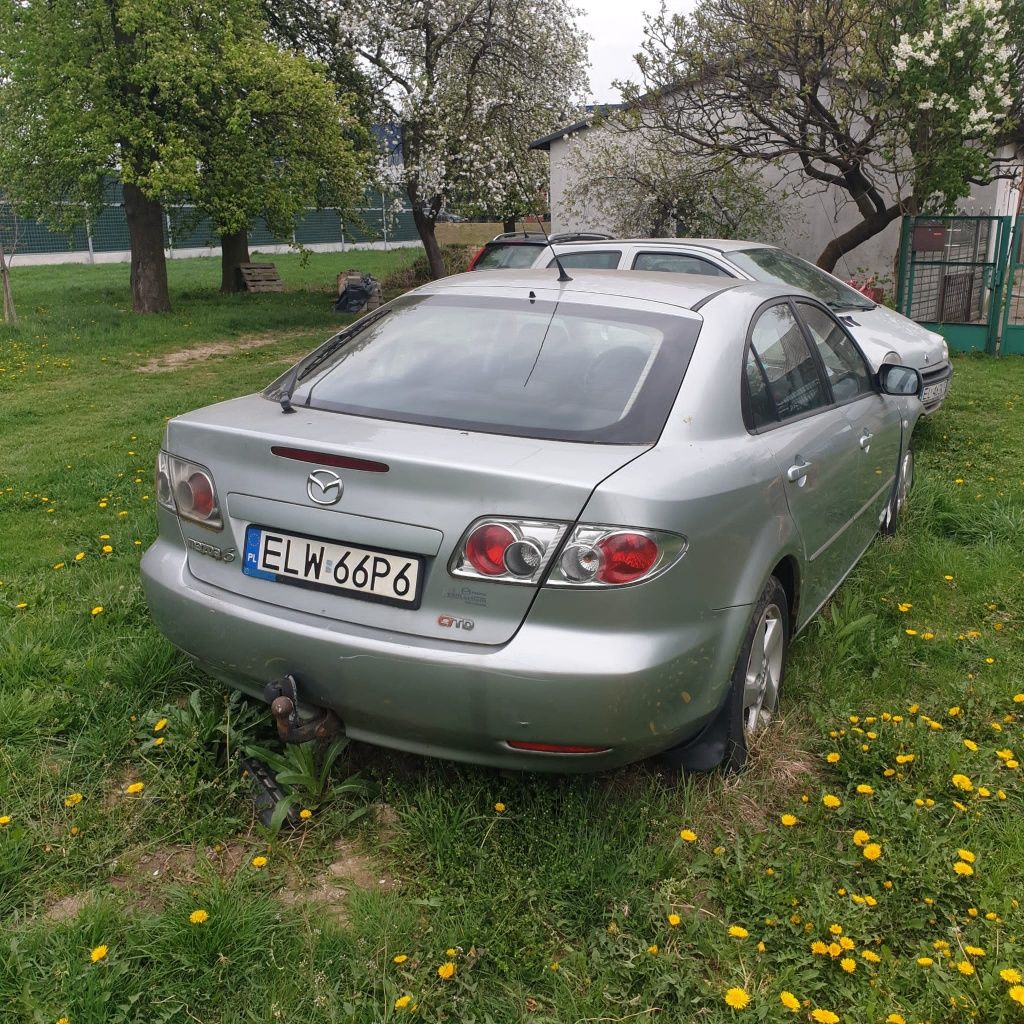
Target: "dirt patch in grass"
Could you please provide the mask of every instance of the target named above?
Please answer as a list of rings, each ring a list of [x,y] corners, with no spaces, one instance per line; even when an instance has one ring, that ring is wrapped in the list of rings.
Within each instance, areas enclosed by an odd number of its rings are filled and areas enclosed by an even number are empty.
[[[55,923],[65,922],[76,917],[86,905],[91,895],[87,892],[73,894],[48,904],[42,915],[45,921]]]
[[[136,368],[137,373],[158,373],[171,372],[183,367],[205,362],[215,357],[231,355],[268,346],[280,342],[303,336],[306,332],[285,332],[281,333],[246,336],[236,339],[211,342],[172,352],[153,358]]]
[[[399,884],[394,876],[380,870],[375,861],[354,842],[349,840],[339,840],[334,844],[332,861],[306,885],[296,880],[279,890],[278,897],[285,905],[316,907],[340,924],[348,921],[347,898],[352,889],[375,890],[391,890]]]

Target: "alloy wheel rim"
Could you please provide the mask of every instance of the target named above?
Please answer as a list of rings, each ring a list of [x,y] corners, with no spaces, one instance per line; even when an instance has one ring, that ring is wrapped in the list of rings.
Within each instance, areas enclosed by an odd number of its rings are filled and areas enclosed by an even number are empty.
[[[774,603],[765,607],[754,632],[744,680],[743,705],[742,713],[744,733],[749,738],[761,732],[771,721],[777,705],[783,658],[784,622],[780,608]]]

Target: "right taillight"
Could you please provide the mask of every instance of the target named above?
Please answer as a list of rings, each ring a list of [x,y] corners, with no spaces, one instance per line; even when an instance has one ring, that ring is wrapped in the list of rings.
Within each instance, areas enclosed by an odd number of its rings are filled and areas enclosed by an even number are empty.
[[[461,539],[449,565],[451,575],[511,583],[537,584],[547,575],[545,585],[599,588],[628,585],[648,580],[666,570],[686,552],[686,539],[678,535],[663,531],[588,524],[577,525],[563,545],[568,525],[554,521],[525,520],[502,517],[490,517],[474,522]]]
[[[209,528],[219,530],[224,528],[215,485],[211,474],[205,467],[161,451],[158,455],[156,471],[156,490],[158,503],[184,518]]]
[[[573,531],[551,569],[546,585],[598,588],[627,585],[647,581],[667,570],[685,553],[687,544],[685,537],[664,531],[580,523]]]

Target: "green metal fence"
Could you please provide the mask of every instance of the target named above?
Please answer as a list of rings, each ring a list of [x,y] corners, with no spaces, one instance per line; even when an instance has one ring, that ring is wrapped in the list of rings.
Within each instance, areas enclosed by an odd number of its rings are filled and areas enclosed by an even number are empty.
[[[985,216],[904,217],[900,253],[900,271],[897,291],[898,309],[905,315],[942,334],[955,350],[1007,354],[1024,352],[1024,218]]]
[[[278,238],[271,232],[262,218],[256,218],[249,226],[250,247],[293,244],[310,245],[344,245],[370,242],[411,241],[418,238],[410,209],[406,205],[396,210],[392,199],[379,193],[367,192],[361,205],[346,216],[334,209],[309,209],[296,221],[291,238]],[[106,189],[106,203],[97,219],[83,218],[83,223],[69,232],[54,231],[42,222],[18,219],[16,255],[41,255],[71,253],[92,255],[130,250],[130,244],[119,182],[111,182]],[[210,222],[190,206],[165,206],[164,245],[170,252],[219,246],[219,239]]]

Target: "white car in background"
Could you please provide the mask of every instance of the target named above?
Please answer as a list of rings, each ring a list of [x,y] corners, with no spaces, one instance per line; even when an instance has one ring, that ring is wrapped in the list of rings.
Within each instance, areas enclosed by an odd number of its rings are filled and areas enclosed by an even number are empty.
[[[924,384],[922,400],[926,413],[936,412],[946,397],[953,372],[944,338],[871,299],[820,268],[777,247],[751,241],[711,239],[614,239],[566,242],[538,247],[532,267],[554,266],[553,250],[569,273],[575,268],[669,272],[776,283],[804,290],[828,306],[848,329],[876,373],[884,362],[910,366],[920,371]]]

